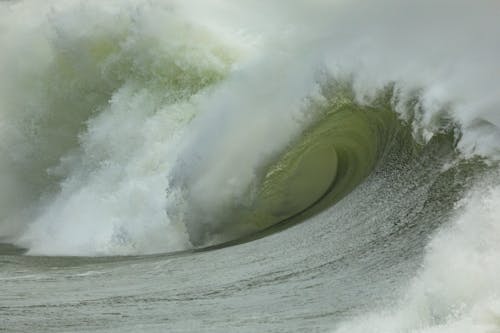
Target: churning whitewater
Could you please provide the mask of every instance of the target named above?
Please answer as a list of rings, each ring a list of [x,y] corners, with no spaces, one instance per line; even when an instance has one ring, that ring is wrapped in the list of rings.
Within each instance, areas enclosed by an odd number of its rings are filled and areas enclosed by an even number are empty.
[[[500,22],[500,4],[493,1],[314,0],[310,1],[142,0],[3,1],[0,9],[0,331],[13,332],[373,332],[500,332]]]

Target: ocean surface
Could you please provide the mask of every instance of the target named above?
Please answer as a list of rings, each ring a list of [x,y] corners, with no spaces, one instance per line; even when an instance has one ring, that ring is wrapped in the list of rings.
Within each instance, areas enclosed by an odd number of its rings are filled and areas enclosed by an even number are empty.
[[[0,1],[0,332],[209,332],[500,333],[500,2],[493,1],[431,0],[288,0],[259,1],[243,0],[47,0]]]

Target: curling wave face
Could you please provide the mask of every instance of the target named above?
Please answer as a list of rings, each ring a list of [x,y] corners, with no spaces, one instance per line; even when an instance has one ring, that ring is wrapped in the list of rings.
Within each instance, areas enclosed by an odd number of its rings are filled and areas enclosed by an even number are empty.
[[[331,206],[359,184],[373,169],[390,145],[398,129],[403,130],[404,125],[399,121],[390,104],[390,88],[386,96],[381,96],[377,106],[368,107],[356,103],[352,90],[348,82],[340,83],[329,82],[321,87],[322,99],[310,101],[305,111],[312,116],[298,134],[283,148],[265,159],[255,168],[253,176],[248,186],[236,194],[215,200],[206,197],[205,192],[199,188],[199,182],[204,180],[184,172],[181,176],[174,172],[175,177],[169,185],[173,193],[182,192],[182,201],[191,203],[179,211],[175,205],[167,210],[172,219],[184,219],[193,245],[198,246],[214,245],[251,235],[277,224],[289,225],[305,219]],[[228,185],[226,177],[219,187]]]

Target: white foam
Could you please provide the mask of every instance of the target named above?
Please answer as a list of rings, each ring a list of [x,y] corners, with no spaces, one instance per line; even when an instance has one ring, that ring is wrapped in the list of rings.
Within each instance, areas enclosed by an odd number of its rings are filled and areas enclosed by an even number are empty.
[[[428,245],[422,269],[415,278],[398,305],[392,310],[366,315],[349,323],[345,323],[335,332],[498,332],[500,328],[500,284],[498,283],[500,275],[500,266],[497,261],[500,255],[500,186],[489,186],[471,192],[456,208],[456,219],[436,235]]]
[[[239,36],[227,33],[224,40],[186,15],[175,15],[169,6],[152,7],[145,2],[136,6],[131,3],[93,1],[82,3],[57,2],[58,7],[28,2],[14,4],[5,15],[12,24],[2,36],[11,54],[3,58],[2,65],[7,75],[2,77],[2,135],[0,169],[2,173],[1,232],[3,237],[29,248],[29,254],[102,255],[171,251],[190,247],[183,225],[168,220],[165,209],[168,171],[183,129],[199,111],[198,102],[207,91],[202,80],[216,81],[227,74],[246,46],[240,43]],[[41,46],[32,53],[17,45],[20,40],[27,42],[34,40]],[[29,22],[33,18],[35,23],[27,29],[19,18]]]

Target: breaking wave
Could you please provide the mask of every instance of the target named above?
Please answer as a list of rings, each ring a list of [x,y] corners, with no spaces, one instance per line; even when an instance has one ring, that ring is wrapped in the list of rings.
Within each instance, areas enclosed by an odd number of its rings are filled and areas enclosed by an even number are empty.
[[[251,1],[125,1],[49,2],[21,1],[0,3],[0,189],[0,241],[26,249],[28,255],[91,256],[151,254],[236,245],[318,220],[341,224],[332,240],[372,222],[370,243],[382,249],[385,242],[399,242],[422,267],[403,293],[397,311],[392,304],[381,304],[383,309],[339,325],[338,332],[492,332],[499,328],[500,315],[498,279],[500,251],[498,161],[500,150],[500,102],[498,72],[500,6],[492,2],[442,1],[438,3],[425,0],[417,3],[387,0],[371,3],[316,0],[256,4]],[[360,231],[357,247],[365,241]]]

